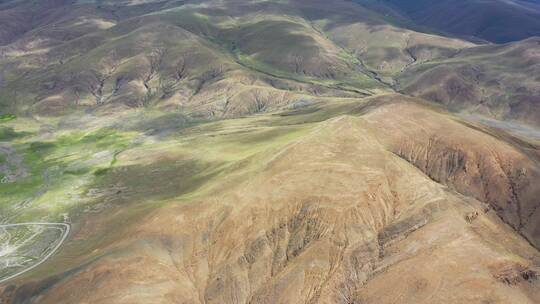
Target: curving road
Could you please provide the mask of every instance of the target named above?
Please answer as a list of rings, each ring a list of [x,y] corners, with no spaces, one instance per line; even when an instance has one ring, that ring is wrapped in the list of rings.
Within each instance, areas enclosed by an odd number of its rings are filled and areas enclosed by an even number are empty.
[[[69,224],[63,223],[48,223],[34,222],[25,223],[11,224],[0,225],[0,228],[5,228],[21,226],[37,226],[35,225],[42,226],[60,226],[64,228],[63,234],[60,240],[56,246],[46,255],[38,262],[34,264],[29,267],[9,276],[4,278],[0,278],[0,284],[12,279],[37,267],[49,259],[60,247],[64,242],[69,234],[71,228]]]

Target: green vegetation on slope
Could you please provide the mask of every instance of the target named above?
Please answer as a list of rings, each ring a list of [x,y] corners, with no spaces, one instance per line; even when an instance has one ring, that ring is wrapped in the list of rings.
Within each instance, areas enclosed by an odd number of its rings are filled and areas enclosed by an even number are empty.
[[[12,120],[16,119],[16,115],[10,114],[3,114],[1,115],[0,116],[0,123],[3,122],[11,121]]]

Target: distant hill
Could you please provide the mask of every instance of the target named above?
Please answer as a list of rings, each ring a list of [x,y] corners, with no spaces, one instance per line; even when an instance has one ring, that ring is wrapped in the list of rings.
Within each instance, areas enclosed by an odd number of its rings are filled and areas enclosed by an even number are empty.
[[[537,110],[540,106],[540,38],[531,38],[526,40],[502,45],[486,45],[467,49],[447,59],[429,62],[412,67],[398,77],[401,89],[406,93],[441,103],[453,110],[482,114],[504,120],[519,120],[536,126],[540,125],[540,112]]]
[[[79,109],[110,109],[133,108],[151,105],[169,108],[181,107],[198,116],[227,117],[247,114],[286,105],[306,96],[365,96],[390,88],[374,74],[373,70],[380,71],[380,77],[388,77],[414,62],[411,56],[427,60],[448,56],[463,48],[475,45],[464,41],[430,35],[396,27],[386,16],[349,2],[302,1],[280,2],[232,1],[210,8],[202,1],[193,1],[188,5],[178,1],[80,1],[47,0],[36,2],[10,1],[0,5],[0,18],[5,25],[0,33],[0,78],[4,80],[0,94],[0,105],[12,113],[37,113],[49,115],[60,115]]]
[[[397,12],[411,20],[418,25],[434,29],[440,32],[471,38],[475,37],[496,43],[502,43],[520,40],[534,36],[540,36],[540,2],[536,0],[416,0],[375,0],[355,0],[366,5],[373,5]]]

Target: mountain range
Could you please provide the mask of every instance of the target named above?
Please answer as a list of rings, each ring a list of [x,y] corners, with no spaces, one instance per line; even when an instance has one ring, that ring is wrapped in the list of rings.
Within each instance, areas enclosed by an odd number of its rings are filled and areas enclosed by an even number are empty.
[[[410,0],[0,0],[0,303],[540,303],[540,34],[540,2],[535,0]]]

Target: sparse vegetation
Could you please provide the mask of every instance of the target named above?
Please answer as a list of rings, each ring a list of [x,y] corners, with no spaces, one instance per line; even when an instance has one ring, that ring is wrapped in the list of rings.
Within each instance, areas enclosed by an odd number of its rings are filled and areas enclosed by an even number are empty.
[[[12,114],[3,114],[1,115],[0,116],[0,123],[3,122],[11,121],[12,120],[16,119],[16,116]]]
[[[12,127],[0,126],[0,141],[8,141],[21,137],[23,137],[27,134],[24,132],[19,132],[15,131]]]
[[[264,303],[464,303],[474,301],[501,303],[540,303],[537,292],[540,239],[540,150],[534,125],[538,125],[539,39],[498,45],[452,37],[418,25],[386,1],[263,1],[253,0],[164,1],[158,0],[0,1],[0,282],[0,303]],[[490,124],[448,110],[492,116]],[[533,125],[527,132],[515,132],[524,121]],[[496,118],[516,119],[504,125]]]

